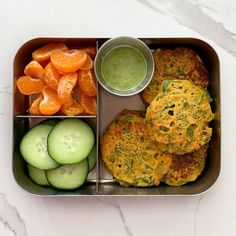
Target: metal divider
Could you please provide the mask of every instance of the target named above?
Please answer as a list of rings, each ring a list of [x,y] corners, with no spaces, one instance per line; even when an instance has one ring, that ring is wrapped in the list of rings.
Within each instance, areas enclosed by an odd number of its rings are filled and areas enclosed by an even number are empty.
[[[96,180],[95,195],[99,195],[99,190],[100,184],[99,186],[100,180],[100,161],[99,154],[100,134],[100,127],[99,129],[100,121],[100,102],[99,85],[97,80],[96,78],[97,98],[97,111],[96,128],[96,164]],[[98,51],[98,46],[99,48],[98,42],[97,40],[96,43],[96,51]]]

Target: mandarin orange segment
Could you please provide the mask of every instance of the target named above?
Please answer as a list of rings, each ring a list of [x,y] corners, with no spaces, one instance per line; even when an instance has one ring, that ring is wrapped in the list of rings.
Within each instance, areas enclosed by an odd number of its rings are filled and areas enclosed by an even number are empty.
[[[22,94],[27,95],[36,94],[42,92],[44,85],[44,84],[43,80],[39,79],[35,79],[29,76],[21,76],[17,81],[17,85],[18,89]]]
[[[80,70],[89,70],[93,68],[93,61],[89,55],[87,55],[87,60],[84,64],[84,65],[81,66]]]
[[[64,51],[68,50],[67,46],[65,44],[61,43],[52,43],[43,46],[33,52],[32,55],[33,59],[39,62],[45,61],[45,60],[49,59],[51,55],[55,50]]]
[[[61,51],[54,51],[51,55],[51,61],[53,65],[58,71],[66,73],[70,73],[75,72],[83,66],[83,65],[87,60],[87,53],[81,50],[69,50],[65,52]]]
[[[34,78],[42,79],[44,74],[44,70],[43,67],[36,61],[34,60],[32,61],[26,65],[25,69],[24,70],[25,75],[30,76]]]
[[[43,79],[46,84],[50,87],[54,89],[57,89],[58,88],[58,84],[61,77],[62,76],[56,69],[52,64],[53,63],[50,63],[45,67],[44,72],[45,70]]]
[[[81,115],[79,114],[83,113],[84,109],[84,107],[79,103],[75,100],[74,100],[72,105],[70,107],[66,108],[63,106],[61,107],[61,111],[66,115],[74,116],[75,115]]]
[[[40,102],[39,107],[40,113],[43,115],[52,115],[56,113],[60,110],[61,106],[61,103],[59,99],[58,98],[57,91],[53,89],[48,86],[45,86],[43,89],[43,100]]]
[[[88,96],[92,97],[96,96],[96,82],[94,78],[94,75],[91,70],[86,70],[88,71],[79,71],[78,74],[78,83],[82,91]]]
[[[85,112],[90,115],[96,115],[97,106],[96,99],[94,97],[90,97],[85,94],[85,93],[81,91],[80,98],[80,102],[84,108]]]
[[[70,47],[71,50],[77,49],[75,50],[81,50],[85,52],[93,59],[95,58],[96,54],[96,47],[94,46],[82,46],[78,47]]]
[[[84,47],[80,49],[82,50],[91,56],[91,58],[93,58],[94,59],[96,55],[96,47],[91,46],[89,47]]]
[[[73,101],[72,92],[73,92],[73,88],[76,86],[77,82],[77,73],[72,73],[70,74],[66,74],[62,76],[59,82],[57,91],[58,95],[58,97],[61,102],[64,106],[66,108],[70,107],[72,105]]]
[[[43,99],[43,97],[41,93],[33,102],[31,105],[29,110],[30,114],[35,115],[41,115],[39,108],[39,105],[40,103]]]

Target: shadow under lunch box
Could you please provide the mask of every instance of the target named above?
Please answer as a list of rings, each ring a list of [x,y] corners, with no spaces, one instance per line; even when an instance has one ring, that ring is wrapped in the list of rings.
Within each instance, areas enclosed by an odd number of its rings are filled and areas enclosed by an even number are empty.
[[[206,160],[206,165],[204,170],[197,180],[189,183],[180,187],[173,187],[162,184],[158,186],[141,188],[139,187],[122,187],[117,182],[105,169],[99,158],[99,145],[100,139],[110,121],[123,109],[140,110],[145,110],[145,107],[141,99],[139,94],[127,97],[120,97],[109,93],[98,84],[97,89],[97,116],[76,116],[73,118],[79,118],[91,124],[96,134],[96,144],[97,164],[95,168],[89,175],[85,184],[77,189],[68,191],[55,189],[51,187],[45,187],[35,184],[28,176],[27,166],[20,154],[19,149],[19,144],[22,137],[30,128],[43,120],[57,117],[62,118],[68,118],[71,116],[33,116],[28,114],[27,111],[32,100],[31,96],[25,96],[19,93],[16,87],[16,80],[24,74],[24,67],[31,59],[32,52],[43,45],[50,43],[64,43],[69,46],[73,47],[80,46],[94,46],[98,49],[108,39],[102,38],[36,38],[25,43],[18,51],[15,57],[14,64],[14,105],[13,118],[14,122],[13,139],[13,174],[16,181],[22,189],[31,194],[38,196],[55,196],[110,195],[118,196],[118,195],[141,196],[150,195],[148,196],[165,195],[193,195],[205,192],[214,184],[219,175],[220,169],[220,131],[221,127],[220,120],[220,83],[219,60],[215,50],[208,44],[202,40],[191,38],[140,38],[150,49],[184,47],[192,49],[200,56],[209,72],[210,80],[208,90],[213,100],[211,104],[213,112],[215,113],[215,119],[210,123],[213,130],[213,135],[211,139]]]

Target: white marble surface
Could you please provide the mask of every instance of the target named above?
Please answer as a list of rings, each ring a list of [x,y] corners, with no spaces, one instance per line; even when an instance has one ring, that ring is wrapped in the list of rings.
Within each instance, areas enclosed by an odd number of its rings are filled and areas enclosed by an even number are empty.
[[[194,235],[201,236],[210,235],[215,236],[236,235],[236,190],[235,186],[236,178],[236,161],[234,147],[236,147],[236,121],[236,78],[235,74],[236,62],[236,2],[232,0],[210,0],[206,1],[200,0],[158,0],[96,0],[92,1],[72,0],[43,0],[39,1],[23,0],[1,0],[0,5],[0,26],[1,30],[0,45],[0,160],[0,236],[35,236],[48,235],[52,236],[105,235],[120,236],[163,235],[167,236],[178,235],[184,236]],[[215,48],[220,58],[221,66],[222,122],[222,165],[220,177],[212,189],[203,195],[192,197],[119,197],[79,198],[39,198],[28,195],[17,187],[11,172],[12,120],[12,64],[15,53],[19,46],[31,38],[42,36],[75,37],[111,37],[120,35],[127,35],[143,37],[195,37],[205,40]]]

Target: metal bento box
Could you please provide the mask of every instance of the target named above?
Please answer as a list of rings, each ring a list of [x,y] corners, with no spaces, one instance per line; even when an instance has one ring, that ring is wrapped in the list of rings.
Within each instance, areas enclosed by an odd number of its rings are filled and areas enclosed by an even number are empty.
[[[97,82],[97,114],[93,116],[82,115],[76,116],[89,123],[94,128],[96,139],[96,152],[97,164],[94,170],[88,176],[86,183],[78,189],[67,191],[55,189],[51,187],[45,187],[37,185],[29,178],[26,163],[21,156],[19,150],[19,143],[24,134],[33,126],[45,119],[54,118],[58,116],[33,116],[27,113],[28,106],[31,102],[31,96],[25,96],[19,93],[16,87],[16,79],[23,74],[25,65],[30,61],[32,52],[41,46],[50,43],[64,43],[70,46],[93,46],[99,49],[109,38],[35,38],[22,45],[16,54],[14,62],[14,71],[13,122],[13,150],[12,169],[14,177],[17,183],[22,189],[31,194],[38,196],[74,196],[111,195],[118,196],[122,195],[139,196],[178,195],[193,195],[202,193],[209,189],[217,180],[220,170],[220,144],[221,136],[220,131],[221,127],[220,92],[220,82],[219,59],[214,49],[208,44],[201,40],[193,38],[139,38],[152,50],[158,48],[174,48],[179,46],[189,48],[193,50],[200,56],[209,72],[210,81],[208,89],[213,101],[211,104],[212,109],[215,114],[215,119],[210,123],[213,130],[213,135],[211,139],[206,160],[206,165],[204,170],[197,180],[180,187],[173,187],[162,184],[158,186],[142,188],[138,187],[121,187],[117,182],[106,170],[103,166],[99,157],[99,145],[101,136],[110,122],[122,109],[145,110],[145,107],[141,99],[139,94],[127,97],[122,97],[114,95],[108,92],[101,86]],[[60,116],[58,118],[67,118],[71,116]]]

